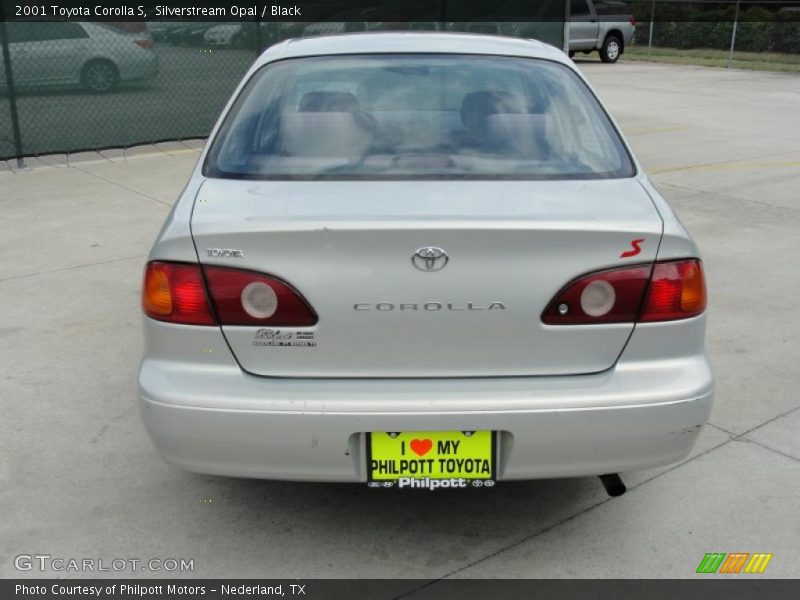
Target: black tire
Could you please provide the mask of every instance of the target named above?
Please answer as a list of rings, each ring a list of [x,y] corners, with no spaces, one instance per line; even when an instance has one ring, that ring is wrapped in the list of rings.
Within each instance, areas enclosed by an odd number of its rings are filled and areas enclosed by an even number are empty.
[[[117,67],[111,62],[106,60],[93,60],[85,65],[82,71],[81,79],[84,87],[93,93],[106,93],[114,89],[119,82],[119,75]]]
[[[623,43],[620,37],[615,34],[608,34],[605,39],[599,51],[601,60],[605,63],[616,63],[623,51]]]

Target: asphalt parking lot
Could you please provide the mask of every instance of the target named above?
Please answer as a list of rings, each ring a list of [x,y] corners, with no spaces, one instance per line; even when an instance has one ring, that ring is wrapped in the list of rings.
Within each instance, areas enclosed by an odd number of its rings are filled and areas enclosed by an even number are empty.
[[[626,495],[610,500],[596,478],[507,483],[483,492],[389,493],[359,485],[306,484],[229,479],[183,473],[160,461],[140,422],[134,395],[140,349],[139,283],[146,254],[196,158],[198,144],[170,144],[127,152],[72,157],[69,168],[59,156],[30,160],[25,171],[0,163],[0,509],[0,577],[42,576],[14,569],[15,555],[40,553],[69,558],[193,558],[194,573],[147,572],[144,576],[249,577],[633,577],[690,578],[706,552],[767,552],[775,554],[763,577],[799,577],[800,571],[800,320],[798,314],[800,243],[800,76],[627,62],[611,66],[589,61],[581,63],[659,187],[698,241],[706,262],[710,296],[709,347],[717,378],[717,399],[710,421],[691,457],[679,465],[622,475],[630,489]]]

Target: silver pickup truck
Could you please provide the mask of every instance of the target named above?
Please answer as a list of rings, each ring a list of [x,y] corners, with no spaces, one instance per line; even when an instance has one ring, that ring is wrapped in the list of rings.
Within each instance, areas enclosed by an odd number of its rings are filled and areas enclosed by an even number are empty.
[[[569,39],[569,54],[571,58],[577,52],[589,53],[597,49],[603,62],[611,63],[616,62],[634,37],[636,21],[624,2],[584,0],[570,0]]]

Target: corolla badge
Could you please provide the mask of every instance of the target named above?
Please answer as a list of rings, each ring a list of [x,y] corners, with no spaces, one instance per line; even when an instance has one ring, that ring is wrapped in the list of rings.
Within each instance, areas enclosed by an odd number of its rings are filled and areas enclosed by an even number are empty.
[[[443,249],[436,247],[424,247],[415,251],[412,257],[412,263],[418,270],[430,272],[443,269],[449,261],[449,257]]]

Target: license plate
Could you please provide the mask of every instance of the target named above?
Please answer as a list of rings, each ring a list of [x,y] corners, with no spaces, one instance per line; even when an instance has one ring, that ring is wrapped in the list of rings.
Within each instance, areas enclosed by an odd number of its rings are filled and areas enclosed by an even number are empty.
[[[370,487],[387,487],[433,489],[456,487],[490,487],[494,485],[496,462],[495,431],[418,431],[414,432],[373,432],[366,435],[368,483]]]

